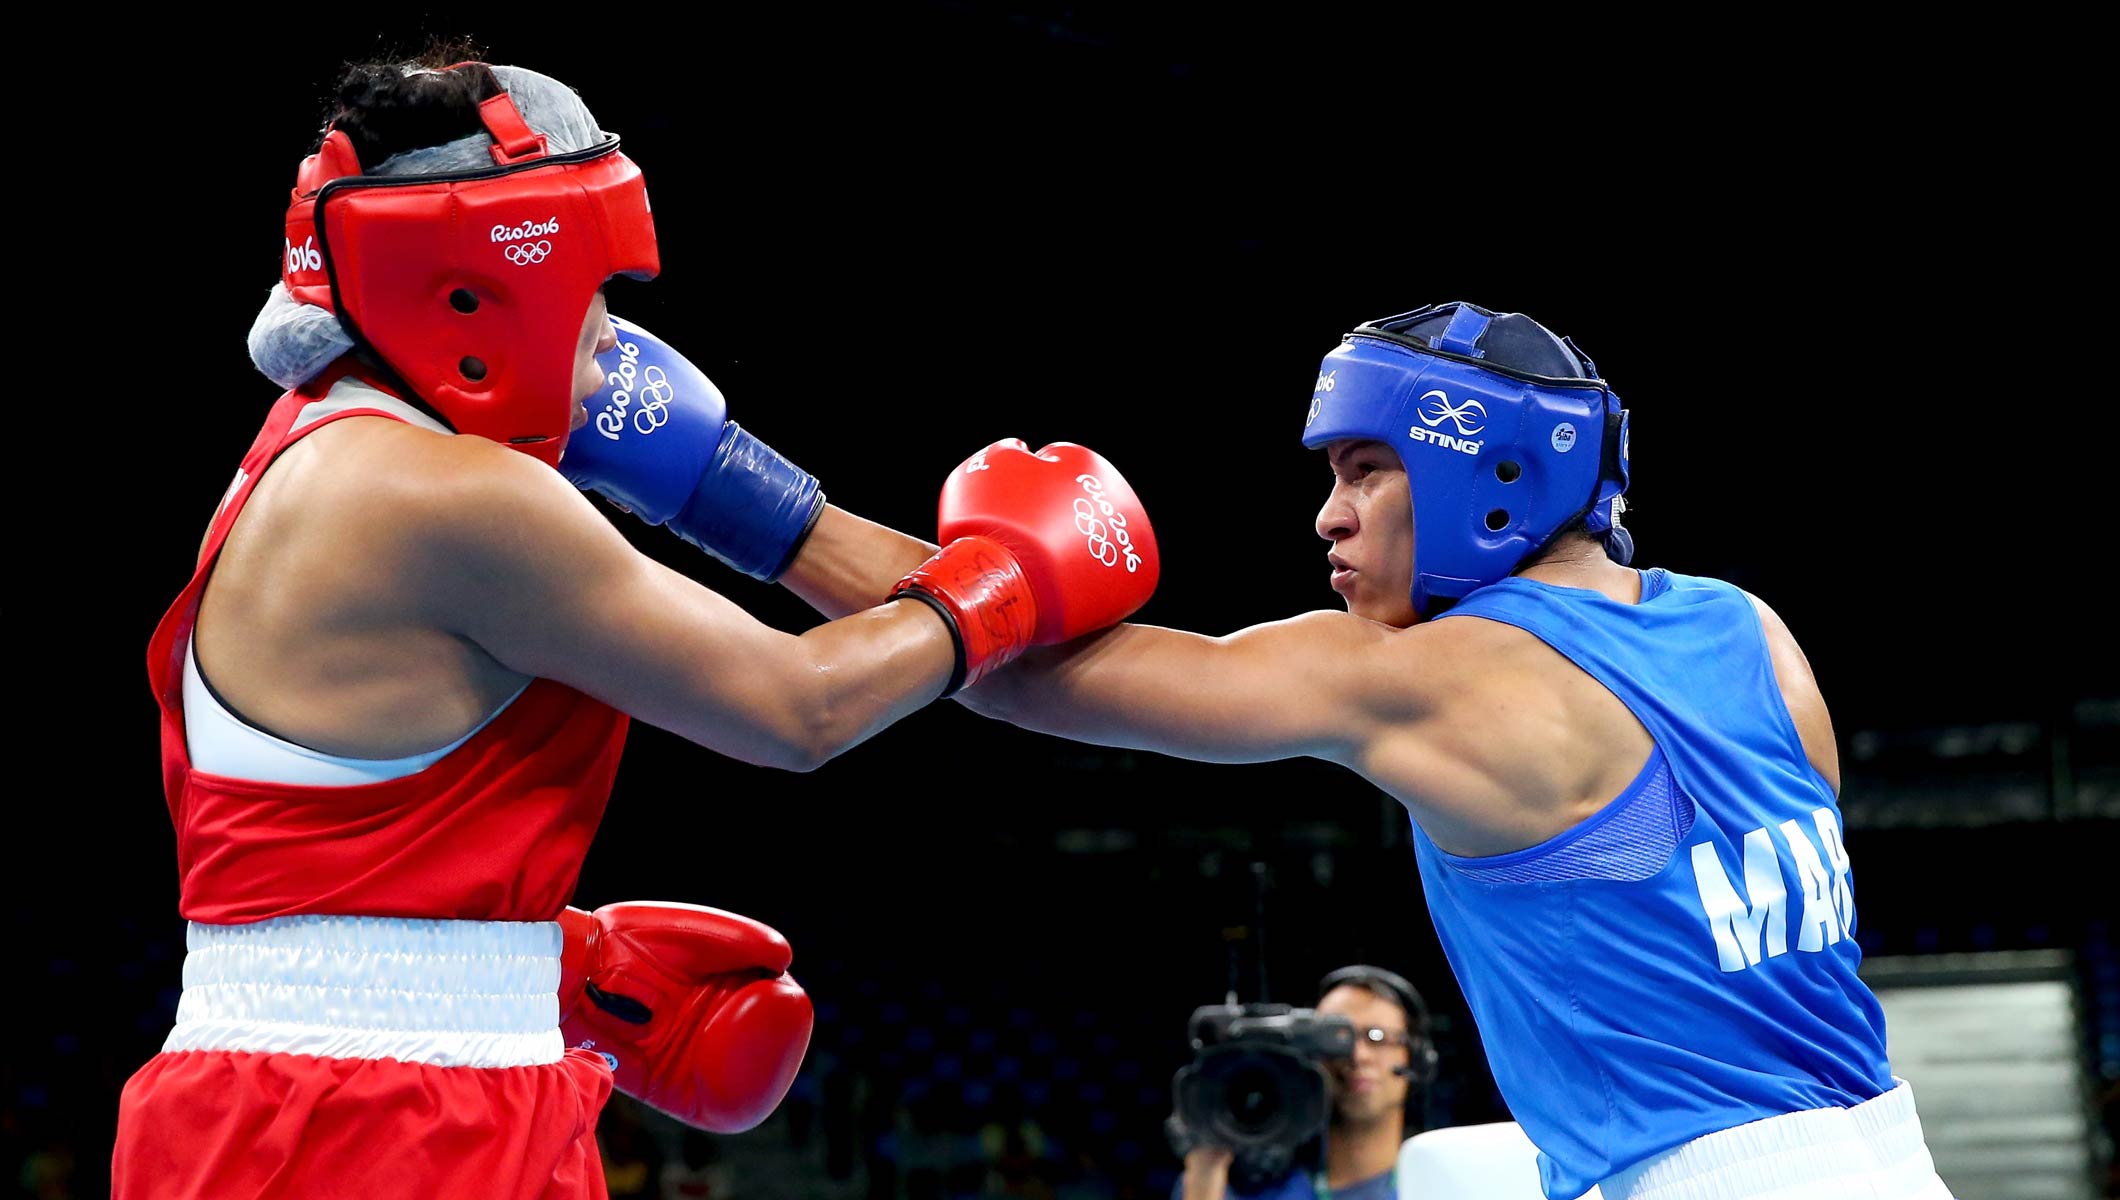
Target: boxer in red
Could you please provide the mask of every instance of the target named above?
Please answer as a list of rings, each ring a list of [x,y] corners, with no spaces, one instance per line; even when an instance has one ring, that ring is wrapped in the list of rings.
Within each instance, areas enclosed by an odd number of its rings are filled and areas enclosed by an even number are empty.
[[[607,799],[631,714],[748,762],[807,770],[1024,652],[1120,620],[1145,600],[1156,579],[1153,539],[1124,479],[1079,446],[996,455],[992,473],[969,480],[980,521],[862,610],[793,637],[632,549],[572,483],[600,489],[754,575],[820,587],[885,543],[883,532],[826,504],[815,482],[725,419],[719,394],[667,346],[611,324],[602,291],[610,276],[653,277],[661,265],[641,175],[570,90],[547,76],[450,58],[350,68],[320,146],[301,166],[287,219],[282,278],[251,331],[253,361],[286,390],[215,512],[191,577],[149,646],[189,947],[175,1028],[122,1094],[112,1176],[118,1197],[377,1196],[575,1197],[605,1194],[592,1131],[612,1086],[711,1131],[749,1128],[783,1096],[806,1046],[812,1017],[782,937],[757,921],[694,905],[622,903],[588,914],[566,907]],[[1135,530],[1123,563],[1077,524],[1090,484],[1103,514]],[[599,444],[561,474],[571,438]],[[594,432],[583,400],[605,388]]]

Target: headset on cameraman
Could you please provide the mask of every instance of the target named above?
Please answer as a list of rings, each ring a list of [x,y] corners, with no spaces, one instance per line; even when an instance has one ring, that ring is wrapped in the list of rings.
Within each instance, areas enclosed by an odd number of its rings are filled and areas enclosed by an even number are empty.
[[[1409,1063],[1392,1068],[1393,1074],[1409,1079],[1408,1107],[1437,1076],[1439,1056],[1433,1042],[1430,1013],[1418,991],[1404,977],[1383,968],[1367,965],[1352,965],[1329,972],[1318,984],[1316,1001],[1320,1001],[1336,987],[1351,985],[1363,987],[1396,1002],[1407,1015]]]

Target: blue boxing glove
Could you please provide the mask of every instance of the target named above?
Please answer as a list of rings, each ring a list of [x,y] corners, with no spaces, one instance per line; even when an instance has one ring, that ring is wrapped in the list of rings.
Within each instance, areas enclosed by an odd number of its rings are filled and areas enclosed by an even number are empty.
[[[603,391],[588,400],[589,423],[571,434],[558,469],[578,488],[593,490],[651,524],[662,525],[739,571],[769,582],[779,578],[825,508],[819,482],[726,418],[726,402],[718,388],[684,357],[639,326],[613,316],[619,343],[597,359],[606,376]]]

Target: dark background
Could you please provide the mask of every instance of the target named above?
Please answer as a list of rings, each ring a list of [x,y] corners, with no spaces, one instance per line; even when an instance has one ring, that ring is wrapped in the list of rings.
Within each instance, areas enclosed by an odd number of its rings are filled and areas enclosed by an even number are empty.
[[[943,474],[994,437],[1084,441],[1118,463],[1151,509],[1163,548],[1163,586],[1139,619],[1217,633],[1335,603],[1312,522],[1329,477],[1297,435],[1318,358],[1357,322],[1452,298],[1529,313],[1590,352],[1632,412],[1637,563],[1730,579],[1772,603],[1805,646],[1841,732],[1865,946],[1874,952],[2060,947],[2083,956],[2092,1069],[2120,1074],[2120,988],[2112,975],[2116,659],[2109,617],[2111,394],[2077,294],[2093,263],[2056,120],[2001,120],[1948,55],[1917,66],[1842,43],[1778,56],[1772,29],[1756,56],[1625,66],[1554,30],[1382,23],[1341,15],[1254,22],[1187,10],[923,4],[856,17],[802,9],[771,15],[414,11],[399,17],[273,15],[226,27],[137,24],[97,52],[94,96],[54,107],[55,171],[82,182],[56,215],[93,249],[63,280],[59,404],[94,399],[117,483],[69,469],[67,514],[30,535],[83,586],[29,599],[28,659],[61,701],[18,725],[18,752],[83,766],[35,783],[14,906],[38,1028],[6,1055],[6,1165],[71,1157],[80,1195],[104,1185],[117,1088],[168,1029],[183,946],[142,651],[275,388],[249,367],[242,335],[276,273],[286,196],[342,60],[418,49],[423,32],[457,33],[572,84],[648,175],[663,253],[660,280],[612,285],[611,307],[673,341],[723,386],[737,420],[820,477],[835,504],[929,538]],[[755,769],[637,727],[576,902],[677,898],[751,913],[786,932],[821,1012],[816,1052],[797,1099],[875,1186],[880,1130],[978,1128],[1018,1089],[1083,1191],[1157,1192],[1174,1166],[1157,1130],[1191,1006],[1221,999],[1232,948],[1254,948],[1248,863],[1271,866],[1267,943],[1274,998],[1304,1002],[1322,971],[1359,959],[1399,968],[1428,991],[1444,1025],[1445,1077],[1430,1114],[1445,1124],[1503,1116],[1423,907],[1401,811],[1351,774],[1310,762],[1220,768],[1045,740],[939,704],[806,777]],[[620,517],[636,544],[786,629],[813,622],[803,606]]]

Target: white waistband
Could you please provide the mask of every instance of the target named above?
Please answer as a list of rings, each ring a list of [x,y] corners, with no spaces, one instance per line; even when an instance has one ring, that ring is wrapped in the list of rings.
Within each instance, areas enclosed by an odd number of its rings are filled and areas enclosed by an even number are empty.
[[[507,1067],[559,1062],[564,1050],[558,1023],[561,935],[558,924],[338,916],[297,916],[231,926],[190,923],[177,1021],[162,1049],[289,1053],[341,1058],[392,1059],[442,1066]]]
[[[1951,1193],[1936,1174],[1924,1140],[1910,1087],[1902,1079],[1892,1090],[1853,1107],[1808,1110],[1761,1120],[1704,1136],[1601,1182],[1604,1200],[1951,1200]]]

